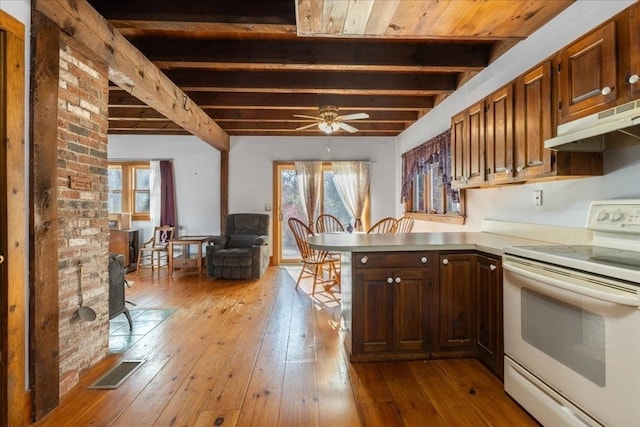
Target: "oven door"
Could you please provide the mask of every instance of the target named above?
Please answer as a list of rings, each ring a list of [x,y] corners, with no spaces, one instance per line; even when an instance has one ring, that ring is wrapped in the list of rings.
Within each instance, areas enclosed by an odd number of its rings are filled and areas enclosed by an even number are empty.
[[[640,319],[638,307],[638,293],[627,286],[615,286],[617,282],[506,255],[504,259],[504,313],[505,391],[510,392],[509,387],[514,386],[515,398],[537,418],[536,407],[542,402],[558,405],[557,413],[577,412],[572,422],[558,419],[549,424],[548,414],[541,413],[541,421],[550,425],[589,425],[594,423],[584,421],[584,413],[605,425],[618,426],[637,425],[640,415]],[[528,404],[523,389],[528,389],[533,393],[544,390],[547,397],[557,394],[549,401],[531,396],[532,404]],[[532,378],[528,387],[515,387],[515,382],[522,382],[528,375]],[[567,400],[576,406],[562,404]],[[538,379],[543,385],[535,385]]]

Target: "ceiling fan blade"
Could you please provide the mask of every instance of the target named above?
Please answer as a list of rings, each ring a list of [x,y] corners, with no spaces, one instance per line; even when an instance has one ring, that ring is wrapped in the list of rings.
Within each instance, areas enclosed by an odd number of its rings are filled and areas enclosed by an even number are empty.
[[[348,120],[352,120],[365,119],[370,117],[367,113],[355,113],[353,114],[339,116],[338,119],[343,121]]]
[[[293,117],[302,118],[310,119],[318,121],[322,120],[322,118],[318,117],[308,116],[306,115],[302,115],[294,114]]]
[[[317,123],[313,123],[311,124],[296,128],[296,130],[304,130],[312,127],[316,127],[317,125]]]
[[[343,122],[339,122],[339,126],[343,129],[350,133],[354,133],[358,131],[358,129],[350,125]]]

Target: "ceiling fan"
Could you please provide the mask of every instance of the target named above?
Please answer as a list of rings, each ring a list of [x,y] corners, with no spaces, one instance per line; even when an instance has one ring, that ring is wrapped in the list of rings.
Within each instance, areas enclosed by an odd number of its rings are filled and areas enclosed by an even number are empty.
[[[313,120],[315,123],[299,127],[295,130],[304,130],[316,126],[327,135],[342,129],[350,133],[354,133],[358,131],[358,129],[346,123],[347,121],[370,118],[367,113],[357,113],[340,116],[338,113],[338,107],[331,105],[319,107],[319,117],[303,115],[293,115],[295,117]]]

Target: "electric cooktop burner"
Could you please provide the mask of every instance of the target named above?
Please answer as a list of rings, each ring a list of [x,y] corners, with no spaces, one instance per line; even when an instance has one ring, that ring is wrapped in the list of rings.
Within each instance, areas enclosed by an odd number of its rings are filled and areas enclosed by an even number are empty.
[[[540,252],[561,257],[565,257],[588,262],[600,263],[600,262],[617,264],[623,267],[640,270],[640,252],[597,246],[583,245],[570,246],[560,245],[552,245],[548,246],[535,246],[521,247],[536,252]]]
[[[505,253],[523,257],[536,261],[552,264],[563,267],[579,270],[590,274],[594,274],[609,278],[623,280],[632,284],[640,286],[640,252],[599,246],[579,245],[574,246],[556,245],[542,246],[516,246],[505,248]]]

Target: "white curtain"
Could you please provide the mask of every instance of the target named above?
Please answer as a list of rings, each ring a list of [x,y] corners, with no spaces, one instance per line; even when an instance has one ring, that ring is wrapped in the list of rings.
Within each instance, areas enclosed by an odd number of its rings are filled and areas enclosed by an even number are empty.
[[[332,162],[332,166],[334,173],[334,182],[342,200],[345,205],[355,219],[354,229],[362,232],[362,216],[366,199],[369,189],[369,182],[370,162],[345,161],[340,162]]]
[[[150,162],[150,221],[152,227],[160,226],[161,198],[161,184],[160,161],[152,160]]]
[[[303,206],[308,222],[310,228],[313,229],[316,211],[319,203],[322,180],[322,161],[295,161],[296,177],[301,198],[303,202]]]

